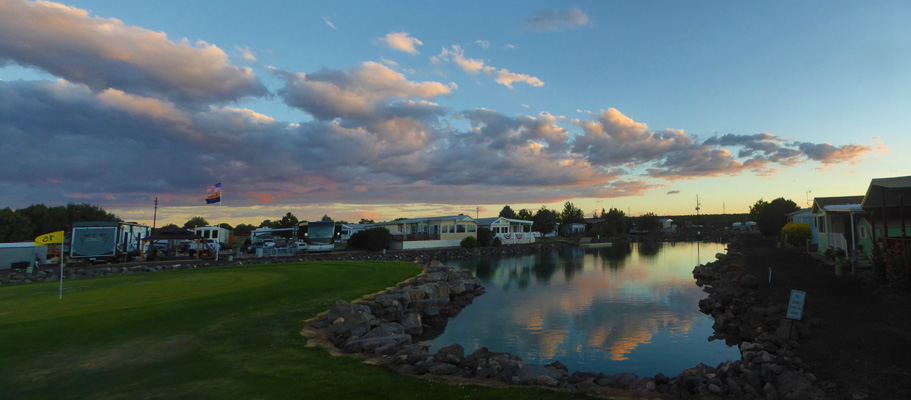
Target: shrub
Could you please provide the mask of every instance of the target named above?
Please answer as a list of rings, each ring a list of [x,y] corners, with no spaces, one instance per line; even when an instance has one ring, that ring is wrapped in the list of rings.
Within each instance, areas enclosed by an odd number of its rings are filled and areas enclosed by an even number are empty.
[[[489,228],[483,227],[479,227],[477,230],[477,242],[480,247],[486,247],[490,246],[494,236],[492,232]]]
[[[357,232],[350,237],[348,244],[351,248],[358,248],[370,251],[380,251],[384,249],[387,249],[392,237],[391,233],[386,228],[376,227]]]
[[[466,237],[460,242],[460,246],[466,248],[471,248],[478,247],[478,239],[473,236],[469,236],[467,237]]]
[[[781,230],[781,235],[782,241],[784,241],[795,246],[802,246],[806,245],[807,241],[812,239],[812,229],[808,224],[791,222],[786,224]]]
[[[491,243],[491,246],[494,247],[499,247],[502,245],[501,240],[499,237],[495,236]]]
[[[588,237],[596,237],[600,235],[600,231],[597,228],[593,227],[586,233],[587,238]]]

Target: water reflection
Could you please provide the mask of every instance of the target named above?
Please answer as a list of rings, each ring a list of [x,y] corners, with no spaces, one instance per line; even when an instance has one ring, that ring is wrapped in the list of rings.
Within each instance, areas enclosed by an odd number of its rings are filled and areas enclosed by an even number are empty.
[[[574,371],[631,372],[646,376],[660,372],[670,375],[702,362],[711,365],[739,357],[739,351],[720,342],[708,342],[713,321],[698,311],[698,300],[706,296],[693,282],[692,271],[701,250],[711,253],[723,251],[723,245],[702,243],[700,249],[693,243],[678,244],[636,245],[596,249],[570,248],[558,253],[455,261],[449,266],[472,270],[485,284],[487,292],[452,320],[441,335],[429,343],[436,348],[459,342],[469,353],[485,345],[493,351],[504,351],[519,355],[526,361],[543,364],[558,360]]]

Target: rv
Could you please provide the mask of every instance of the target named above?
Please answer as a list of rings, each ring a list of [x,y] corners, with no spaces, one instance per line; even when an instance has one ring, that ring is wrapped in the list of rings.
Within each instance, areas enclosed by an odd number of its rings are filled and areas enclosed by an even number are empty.
[[[205,226],[195,227],[194,232],[206,239],[214,239],[219,243],[221,248],[228,248],[233,247],[233,231],[215,226],[207,225]]]
[[[70,252],[70,259],[86,259],[91,262],[100,261],[127,261],[142,252],[142,239],[150,236],[150,227],[132,222],[118,222],[92,221],[90,222],[74,222],[72,230]]]
[[[305,222],[301,224],[301,229],[304,233],[308,252],[326,252],[334,250],[335,246],[336,226],[333,221],[321,221],[319,222]]]

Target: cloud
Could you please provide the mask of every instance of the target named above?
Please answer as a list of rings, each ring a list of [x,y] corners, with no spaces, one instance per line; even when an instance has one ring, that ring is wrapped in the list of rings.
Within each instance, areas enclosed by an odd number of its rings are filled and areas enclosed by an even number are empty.
[[[815,144],[807,142],[799,143],[799,148],[809,158],[827,165],[837,163],[847,162],[852,164],[856,163],[857,159],[874,150],[873,146],[855,144],[840,146],[834,146],[828,143]]]
[[[670,152],[688,149],[695,141],[682,131],[668,130],[657,132],[649,131],[646,124],[636,122],[615,109],[602,110],[595,120],[575,120],[574,124],[582,128],[584,134],[575,140],[573,151],[584,156],[593,164],[617,166],[625,164],[638,164],[653,161]]]
[[[256,57],[252,54],[252,51],[248,48],[250,47],[243,47],[235,46],[236,49],[241,52],[242,56],[246,61],[251,62],[255,62],[257,61]]]
[[[574,29],[588,25],[590,21],[588,16],[578,8],[568,10],[545,10],[537,11],[533,16],[526,20],[528,26],[537,31],[564,31]]]
[[[73,82],[85,84],[93,90],[99,92],[111,88],[138,95],[163,98],[182,103],[223,103],[249,96],[263,96],[268,92],[249,68],[241,68],[229,64],[225,53],[216,46],[200,41],[193,46],[186,40],[175,42],[169,40],[165,34],[127,25],[119,20],[89,16],[87,11],[48,2],[30,2],[8,1],[0,3],[0,64],[5,61],[38,68]]]
[[[379,40],[386,43],[391,49],[405,52],[411,54],[420,54],[416,47],[423,45],[423,42],[415,38],[411,37],[409,33],[405,32],[392,32],[381,38]]]
[[[338,29],[336,27],[329,18],[324,16],[323,19],[326,25],[330,27],[331,29],[336,30]]]
[[[522,82],[534,87],[540,87],[544,85],[542,81],[536,77],[525,74],[520,74],[512,73],[506,69],[502,69],[497,72],[497,77],[495,81],[513,90],[512,84],[516,82]]]
[[[411,82],[403,75],[381,64],[374,62],[366,62],[349,71],[325,69],[309,74],[300,73],[296,74],[280,71],[275,72],[286,81],[286,86],[279,91],[279,95],[290,105],[307,112],[320,120],[330,120],[336,118],[366,118],[378,112],[378,108],[389,104],[391,98],[414,98],[428,100],[451,93],[451,87],[438,82]],[[415,111],[422,107],[412,107]]]
[[[521,82],[534,87],[544,86],[544,82],[538,78],[530,75],[513,73],[506,69],[498,69],[492,66],[487,65],[483,60],[470,58],[464,55],[464,50],[458,45],[453,45],[449,48],[443,48],[439,55],[431,57],[430,61],[435,64],[441,64],[445,62],[452,62],[459,66],[462,70],[470,74],[476,74],[483,72],[489,76],[495,76],[495,82],[503,85],[510,89],[513,89],[512,83]]]
[[[681,192],[678,190],[671,190],[673,191],[669,191],[665,194],[670,195],[674,194],[678,194]]]
[[[488,49],[490,45],[490,42],[487,40],[479,40],[481,39],[475,41],[475,43],[479,46],[484,49]]]

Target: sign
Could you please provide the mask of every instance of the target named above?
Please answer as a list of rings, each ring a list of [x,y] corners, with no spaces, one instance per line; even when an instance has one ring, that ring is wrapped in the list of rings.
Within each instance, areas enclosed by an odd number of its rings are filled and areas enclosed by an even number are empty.
[[[803,291],[796,290],[792,290],[791,292],[786,318],[790,319],[799,320],[801,319],[805,301],[806,293]]]
[[[58,231],[52,233],[46,234],[35,238],[35,245],[38,246],[47,245],[55,243],[58,244],[62,244],[64,239],[64,231]]]

